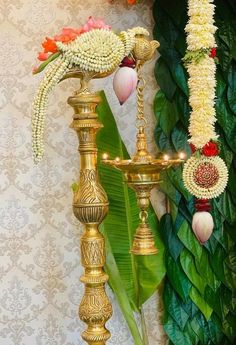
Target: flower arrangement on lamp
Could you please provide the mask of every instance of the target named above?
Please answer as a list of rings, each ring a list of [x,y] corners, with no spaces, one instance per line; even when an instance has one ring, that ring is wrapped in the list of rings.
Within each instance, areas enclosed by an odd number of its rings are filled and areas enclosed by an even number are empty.
[[[190,117],[189,132],[190,136],[189,140],[192,152],[192,157],[184,164],[183,177],[184,183],[189,192],[196,197],[195,206],[197,212],[194,215],[192,225],[193,231],[200,242],[203,243],[207,241],[211,235],[214,227],[213,219],[209,212],[211,208],[209,200],[218,197],[224,190],[227,184],[228,178],[228,173],[227,168],[223,160],[219,157],[220,147],[217,134],[215,130],[216,115],[214,105],[216,81],[215,75],[217,58],[216,44],[214,34],[217,29],[214,23],[214,7],[213,0],[188,0],[189,7],[188,11],[189,17],[189,21],[186,27],[188,49],[184,59],[189,76],[189,83],[190,96],[189,101],[192,109]]]
[[[42,63],[33,69],[34,74],[41,72],[47,67],[47,69],[42,80],[33,103],[32,126],[32,136],[34,160],[37,164],[42,159],[44,152],[44,128],[46,109],[49,94],[53,87],[62,80],[69,71],[75,69],[82,71],[92,78],[100,75],[103,73],[111,73],[122,63],[126,68],[121,70],[123,82],[125,80],[125,86],[122,91],[119,88],[119,82],[114,81],[114,85],[117,85],[117,95],[122,104],[135,89],[137,84],[137,78],[136,73],[127,62],[131,59],[133,64],[136,65],[131,53],[134,47],[136,35],[149,33],[144,29],[139,27],[123,31],[117,34],[112,31],[110,26],[106,25],[103,20],[90,17],[86,23],[79,29],[67,28],[63,29],[61,33],[49,39],[48,36],[42,44],[43,51],[38,54],[38,58]],[[120,80],[119,74],[116,79]],[[126,95],[122,94],[125,90]]]

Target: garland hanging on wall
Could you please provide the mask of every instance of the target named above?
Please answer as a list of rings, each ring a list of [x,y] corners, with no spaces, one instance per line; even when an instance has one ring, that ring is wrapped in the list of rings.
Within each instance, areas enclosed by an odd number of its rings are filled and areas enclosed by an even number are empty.
[[[235,80],[236,72],[236,56],[235,52],[236,40],[236,6],[234,0],[215,0],[216,8],[216,13],[215,17],[218,28],[216,35],[218,64],[216,74],[217,81],[216,96],[216,111],[217,115],[216,132],[221,140],[220,154],[226,163],[229,173],[229,182],[224,193],[218,197],[211,200],[213,220],[215,225],[213,234],[203,246],[198,242],[191,229],[192,216],[194,212],[194,198],[185,189],[181,178],[182,172],[180,168],[171,170],[163,178],[162,190],[167,195],[170,202],[170,214],[163,215],[160,225],[166,248],[165,258],[167,273],[163,292],[165,312],[163,323],[171,345],[224,345],[235,344],[236,338],[235,280],[236,264],[236,239],[235,235],[236,221],[236,192],[235,188],[236,170],[236,108],[235,104],[236,86]],[[158,123],[155,132],[156,144],[163,151],[182,151],[191,152],[188,141],[188,131],[190,110],[188,101],[189,97],[188,78],[182,59],[186,52],[186,38],[185,29],[187,22],[187,0],[178,0],[178,7],[175,0],[155,0],[153,11],[155,21],[154,36],[160,43],[159,51],[161,56],[157,62],[155,69],[155,75],[160,88],[155,99],[154,108]]]
[[[183,60],[185,62],[189,76],[188,82],[190,95],[189,102],[192,110],[190,116],[189,130],[192,153],[192,157],[188,160],[184,166],[183,175],[184,184],[188,191],[196,197],[195,206],[197,212],[194,215],[192,224],[193,230],[200,242],[203,243],[207,241],[211,235],[214,227],[213,218],[209,212],[211,208],[209,199],[218,197],[225,189],[228,179],[228,170],[223,160],[218,156],[220,151],[219,146],[218,136],[215,130],[216,116],[215,108],[216,68],[216,44],[214,35],[217,29],[214,23],[214,11],[215,7],[212,0],[188,0],[188,9],[189,21],[186,26],[188,50]]]

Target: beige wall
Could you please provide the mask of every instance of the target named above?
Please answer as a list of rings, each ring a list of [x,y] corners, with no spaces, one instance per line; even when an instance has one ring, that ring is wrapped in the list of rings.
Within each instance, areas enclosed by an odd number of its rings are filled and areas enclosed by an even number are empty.
[[[79,258],[79,239],[81,228],[72,215],[70,186],[78,174],[79,164],[77,153],[77,140],[74,133],[69,129],[72,113],[65,101],[76,85],[66,81],[51,94],[47,123],[46,156],[41,166],[33,167],[31,155],[31,134],[30,130],[31,102],[41,75],[33,77],[31,71],[44,36],[56,34],[62,26],[79,26],[90,15],[104,17],[107,22],[117,29],[122,29],[137,25],[142,25],[151,29],[153,24],[151,17],[151,1],[145,1],[141,6],[130,8],[118,2],[112,6],[107,0],[53,0],[0,0],[0,159],[0,288],[0,345],[75,345],[82,344],[79,334],[84,327],[77,317],[77,307],[82,295],[83,288],[78,279],[82,271]],[[124,140],[132,152],[135,133],[134,122],[135,110],[134,97],[121,110],[108,81],[105,88]],[[132,345],[133,343],[111,291],[110,294],[114,307],[114,315],[108,326],[112,332],[113,336],[109,344],[118,345]],[[150,336],[150,345],[164,344],[161,327],[158,320],[159,316],[156,296],[147,305],[145,309]],[[157,87],[153,78],[153,62],[147,68],[147,113],[150,119],[150,145],[155,152],[152,137],[154,119],[152,113],[152,101]],[[100,82],[93,87],[102,88],[104,84]]]

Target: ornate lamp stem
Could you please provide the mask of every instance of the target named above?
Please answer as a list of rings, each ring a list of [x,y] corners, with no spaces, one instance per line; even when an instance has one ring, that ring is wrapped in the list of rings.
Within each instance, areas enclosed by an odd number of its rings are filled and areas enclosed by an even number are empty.
[[[108,280],[108,276],[104,272],[103,267],[105,263],[105,242],[103,237],[98,228],[108,212],[108,201],[107,196],[99,181],[97,169],[97,157],[96,134],[103,127],[99,120],[95,109],[101,100],[98,94],[94,94],[86,92],[77,93],[68,99],[68,103],[73,107],[74,111],[73,121],[71,126],[77,133],[79,140],[79,149],[81,166],[78,191],[74,193],[73,210],[75,215],[78,220],[85,225],[85,231],[81,239],[81,260],[85,271],[80,280],[85,284],[85,293],[82,299],[79,311],[79,316],[88,326],[87,330],[83,332],[82,337],[89,345],[105,345],[110,336],[110,332],[106,329],[105,324],[112,314],[112,308],[105,291],[105,284]]]

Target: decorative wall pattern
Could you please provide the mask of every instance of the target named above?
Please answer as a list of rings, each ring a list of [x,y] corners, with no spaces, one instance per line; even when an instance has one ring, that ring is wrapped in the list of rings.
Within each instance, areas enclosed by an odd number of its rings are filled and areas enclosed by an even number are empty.
[[[141,24],[152,31],[151,0],[132,8],[118,3],[111,5],[107,0],[90,1],[68,0],[34,0],[24,1],[0,0],[0,44],[1,48],[0,61],[0,111],[1,115],[0,128],[0,255],[0,345],[72,345],[83,344],[80,335],[83,325],[77,317],[77,308],[82,295],[82,284],[78,281],[82,271],[79,260],[79,238],[82,230],[72,213],[72,194],[69,186],[75,181],[79,170],[79,164],[77,152],[77,139],[74,132],[68,128],[73,114],[66,101],[76,86],[76,82],[65,82],[56,89],[51,98],[48,112],[46,142],[46,157],[38,167],[33,166],[31,151],[31,126],[30,122],[31,104],[40,76],[32,77],[31,70],[44,35],[56,34],[62,26],[78,26],[90,15],[103,17],[115,28],[120,29]],[[109,100],[128,148],[132,152],[135,133],[134,120],[134,97],[121,109],[111,90],[111,81],[96,82],[96,88],[105,88]],[[132,345],[132,341],[114,297],[111,292],[109,294],[114,306],[114,315],[108,326],[112,332],[113,336],[109,344]],[[150,345],[165,343],[159,319],[160,309],[155,295],[146,307],[146,313],[150,336]],[[153,97],[157,89],[152,72],[154,63],[150,63],[147,69],[147,112],[150,118],[150,143],[154,149],[152,130],[154,119],[152,113]]]

